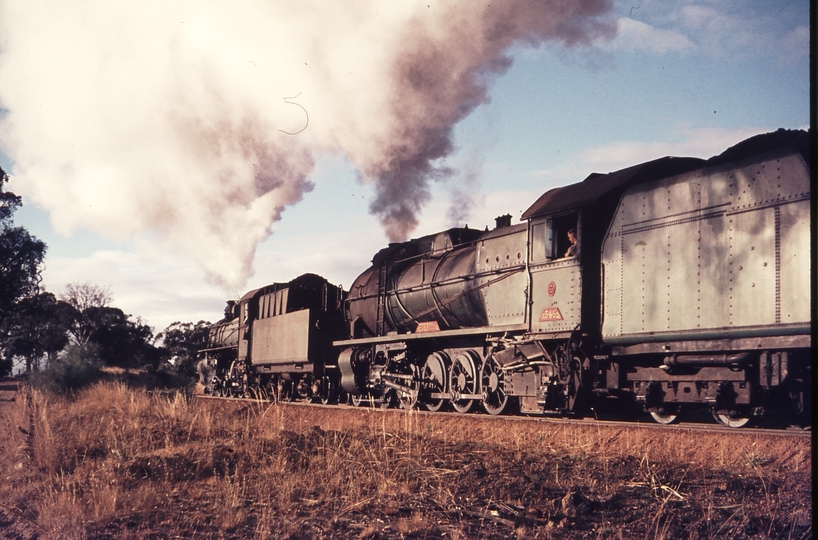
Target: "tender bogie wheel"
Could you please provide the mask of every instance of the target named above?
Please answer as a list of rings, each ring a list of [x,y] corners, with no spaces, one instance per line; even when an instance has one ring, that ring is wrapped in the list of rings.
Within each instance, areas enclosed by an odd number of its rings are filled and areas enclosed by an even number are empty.
[[[276,402],[277,400],[277,385],[274,379],[270,378],[272,379],[268,380],[264,387],[264,391],[269,401]]]
[[[446,399],[429,397],[434,393],[442,393],[446,392],[447,386],[447,377],[450,366],[450,361],[447,355],[442,352],[437,352],[429,356],[424,364],[421,374],[421,384],[420,388],[423,406],[428,410],[434,412],[440,411],[449,402]]]
[[[514,399],[507,394],[505,388],[505,374],[495,360],[493,356],[489,356],[484,362],[481,371],[481,386],[483,393],[482,405],[485,411],[493,415],[497,415],[507,412],[511,412],[512,406]]]
[[[650,414],[657,423],[662,424],[675,424],[681,421],[682,415],[682,409],[677,405],[664,404],[662,406],[650,411]]]
[[[711,411],[714,418],[719,424],[733,428],[737,428],[746,427],[750,424],[752,419],[750,415],[746,414],[746,415],[738,411],[731,411],[728,413],[722,413],[714,411]]]
[[[454,409],[460,413],[466,413],[472,410],[475,403],[474,399],[467,398],[459,399],[458,396],[465,394],[476,394],[478,382],[477,371],[477,359],[480,357],[472,351],[466,351],[459,354],[454,358],[450,371],[450,386],[453,397],[451,402]]]
[[[293,389],[294,385],[291,381],[287,381],[282,379],[278,379],[277,384],[277,401],[282,402],[294,401],[295,397],[294,395],[295,393]]]
[[[313,400],[313,386],[311,381],[311,377],[302,377],[297,381],[292,383],[292,389],[290,401],[303,400],[309,402]]]

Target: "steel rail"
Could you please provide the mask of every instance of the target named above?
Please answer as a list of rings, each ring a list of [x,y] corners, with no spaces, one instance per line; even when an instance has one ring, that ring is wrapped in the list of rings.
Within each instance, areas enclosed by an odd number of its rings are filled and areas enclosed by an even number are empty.
[[[316,407],[331,410],[347,411],[354,410],[362,413],[407,414],[422,416],[436,416],[441,415],[452,418],[506,422],[529,422],[582,427],[616,427],[640,429],[697,432],[726,433],[737,435],[751,435],[812,437],[811,426],[803,427],[790,425],[786,426],[755,427],[749,428],[732,428],[715,423],[695,422],[684,422],[677,424],[659,424],[647,419],[630,421],[599,419],[592,416],[582,416],[570,417],[550,415],[494,415],[484,414],[479,411],[464,413],[450,411],[438,412],[425,411],[417,408],[410,409],[390,408],[371,406],[356,406],[349,404],[326,404],[297,401],[276,402],[251,398],[236,398],[196,394],[192,398],[210,401],[227,401],[239,403],[257,403],[261,405],[292,407]]]

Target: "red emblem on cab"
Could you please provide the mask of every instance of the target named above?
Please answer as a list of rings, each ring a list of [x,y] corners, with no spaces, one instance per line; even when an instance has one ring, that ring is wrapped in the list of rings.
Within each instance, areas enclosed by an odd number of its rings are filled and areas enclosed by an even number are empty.
[[[547,290],[548,295],[552,297],[555,295],[556,291],[556,282],[552,281],[548,283]]]

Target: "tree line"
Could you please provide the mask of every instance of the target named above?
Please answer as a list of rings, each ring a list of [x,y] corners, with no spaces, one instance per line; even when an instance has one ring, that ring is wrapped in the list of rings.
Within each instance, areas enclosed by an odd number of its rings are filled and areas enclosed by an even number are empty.
[[[47,248],[46,244],[32,235],[23,227],[13,225],[13,214],[22,204],[21,197],[3,189],[9,178],[0,167],[0,378],[11,374],[15,365],[24,366],[25,372],[38,372],[49,369],[56,369],[110,366],[156,370],[163,366],[185,376],[194,375],[196,354],[205,344],[209,322],[203,321],[192,323],[175,322],[155,336],[149,325],[111,305],[112,295],[108,289],[91,283],[70,283],[59,295],[43,290],[41,274]]]

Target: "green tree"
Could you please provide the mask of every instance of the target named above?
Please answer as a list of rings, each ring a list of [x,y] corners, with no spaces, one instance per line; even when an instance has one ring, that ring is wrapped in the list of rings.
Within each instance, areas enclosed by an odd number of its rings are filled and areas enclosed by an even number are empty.
[[[168,326],[165,330],[156,336],[157,341],[161,341],[165,354],[172,362],[177,373],[189,376],[194,376],[198,351],[206,346],[208,334],[211,323],[206,321],[200,321],[196,323],[183,323],[177,321]]]
[[[69,331],[75,343],[82,348],[88,344],[92,334],[98,327],[99,321],[94,320],[99,312],[88,312],[92,308],[102,308],[109,307],[112,297],[110,290],[104,287],[88,283],[72,283],[67,285],[64,291],[60,296],[61,300],[73,306],[78,315],[75,319]]]
[[[82,312],[80,316],[84,319],[84,324],[88,329],[88,336],[87,343],[95,344],[98,348],[99,356],[103,363],[110,366],[129,367],[139,367],[147,365],[154,368],[158,367],[161,357],[161,351],[155,346],[152,330],[148,325],[142,324],[140,320],[132,321],[128,315],[118,308],[110,307],[89,307]]]
[[[154,345],[152,329],[138,319],[134,321],[120,309],[109,305],[113,296],[108,288],[88,283],[73,283],[68,285],[59,297],[76,311],[76,315],[69,329],[70,341],[82,351],[91,346],[98,353],[100,361],[105,365],[123,367],[138,367],[145,366],[158,367],[162,356],[162,351]]]
[[[40,272],[46,249],[45,243],[30,235],[24,227],[13,227],[12,220],[13,213],[22,203],[20,198],[13,193],[3,190],[3,185],[8,179],[6,173],[0,168],[0,322],[4,319],[18,300],[39,292]]]
[[[24,358],[27,372],[40,369],[40,360],[44,357],[51,359],[68,344],[68,331],[76,315],[76,310],[70,305],[55,298],[53,294],[46,292],[23,298],[14,305],[0,326],[6,366],[16,357]]]

